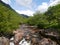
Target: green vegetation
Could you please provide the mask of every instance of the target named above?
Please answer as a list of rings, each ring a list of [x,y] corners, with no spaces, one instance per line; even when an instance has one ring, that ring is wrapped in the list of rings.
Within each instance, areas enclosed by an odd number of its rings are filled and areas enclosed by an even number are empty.
[[[60,4],[57,5],[49,8],[48,10],[45,14],[47,17],[47,19],[49,23],[49,27],[54,28],[60,28]]]
[[[34,16],[29,18],[27,22],[27,24],[37,26],[39,28],[44,29],[51,28],[56,29],[60,29],[60,4],[58,4],[58,5],[47,8],[49,9],[44,13],[43,14],[39,12],[35,13]]]
[[[5,36],[9,37],[10,36],[14,34],[12,34],[13,30],[17,29],[19,26],[19,24],[25,22],[24,19],[27,19],[25,18],[19,14],[14,11],[10,6],[6,4],[1,1],[0,4],[0,36]]]
[[[49,23],[46,18],[46,15],[42,14],[38,12],[34,14],[34,16],[29,18],[27,22],[27,24],[37,26],[39,28],[43,29],[44,28],[48,28],[46,27],[50,24]]]
[[[27,20],[26,17],[24,17],[14,11],[10,6],[6,4],[1,1],[0,2],[0,36],[6,36],[8,37],[14,34],[12,33],[14,29],[15,31],[19,26],[21,23],[27,23],[25,24],[36,26],[41,29],[53,28],[54,29],[59,29],[60,32],[60,4],[59,4],[55,6],[49,7],[49,8],[46,12],[42,14],[43,13],[37,12],[33,15],[35,16],[29,17]]]

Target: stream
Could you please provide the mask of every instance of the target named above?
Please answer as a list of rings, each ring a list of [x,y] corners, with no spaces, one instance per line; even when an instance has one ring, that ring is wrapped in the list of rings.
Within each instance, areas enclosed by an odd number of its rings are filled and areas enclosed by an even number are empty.
[[[45,33],[50,35],[47,35],[47,37],[44,33],[44,31],[42,30],[38,31],[40,30],[34,28],[33,26],[29,27],[25,25],[21,25],[19,29],[16,30],[20,33],[20,37],[23,32],[24,34],[22,35],[24,35],[23,39],[19,42],[19,45],[58,45],[56,41],[55,39],[55,41],[53,40],[54,38],[54,33],[53,32],[51,33],[47,32],[49,33]],[[14,43],[12,42],[10,42],[10,45],[14,45]],[[51,35],[49,34],[53,34],[53,36],[49,36]],[[14,40],[14,38],[9,39],[12,40]],[[52,37],[53,39],[49,38]],[[42,32],[42,33],[41,34],[41,32]],[[17,34],[18,34],[18,33],[17,32]],[[28,36],[27,37],[27,35],[28,35]],[[17,36],[16,35],[16,37],[17,37]],[[27,39],[27,40],[26,41],[26,39]],[[28,40],[30,41],[27,41]]]
[[[28,26],[24,25],[21,25],[19,29],[16,30],[22,30],[26,33],[24,35],[30,34],[29,33],[29,31],[27,31],[32,29],[28,28],[25,28]],[[27,42],[24,37],[19,43],[19,45],[30,45],[31,43],[31,41]],[[12,42],[10,42],[10,45],[14,45],[14,43]],[[9,39],[12,40],[14,40],[14,38]]]
[[[19,42],[19,45],[30,45],[31,44],[30,40],[28,43],[24,38]],[[12,42],[10,42],[10,45],[14,45],[14,43]]]

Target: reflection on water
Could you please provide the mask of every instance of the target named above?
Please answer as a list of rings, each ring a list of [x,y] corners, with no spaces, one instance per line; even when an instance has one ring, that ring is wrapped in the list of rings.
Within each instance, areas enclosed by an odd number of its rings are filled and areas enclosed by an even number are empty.
[[[30,45],[30,41],[28,42],[24,39],[22,39],[19,44],[20,45]],[[12,42],[10,42],[10,45],[14,45],[14,43]]]

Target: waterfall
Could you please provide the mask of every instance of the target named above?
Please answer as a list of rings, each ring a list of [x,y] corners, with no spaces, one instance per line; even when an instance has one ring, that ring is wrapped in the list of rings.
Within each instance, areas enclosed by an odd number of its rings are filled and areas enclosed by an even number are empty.
[[[22,41],[21,40],[19,44],[22,45],[30,45],[30,40],[28,43],[24,38]]]
[[[12,42],[10,42],[10,45],[14,45],[14,43]]]
[[[13,40],[14,40],[13,36],[10,40],[11,40],[10,45],[14,45]]]
[[[19,43],[19,45],[30,45],[31,41],[27,42],[24,37]],[[10,45],[14,45],[14,43],[12,42],[10,42]],[[14,38],[9,39],[12,40]]]

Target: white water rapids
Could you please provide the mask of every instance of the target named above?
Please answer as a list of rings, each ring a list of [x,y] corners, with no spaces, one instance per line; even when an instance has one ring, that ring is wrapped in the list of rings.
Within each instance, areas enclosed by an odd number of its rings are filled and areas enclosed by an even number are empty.
[[[20,45],[30,45],[31,42],[30,41],[28,42],[24,39],[22,39],[19,44]],[[10,45],[14,45],[14,43],[12,42],[10,42]],[[10,39],[13,40],[13,38]]]

